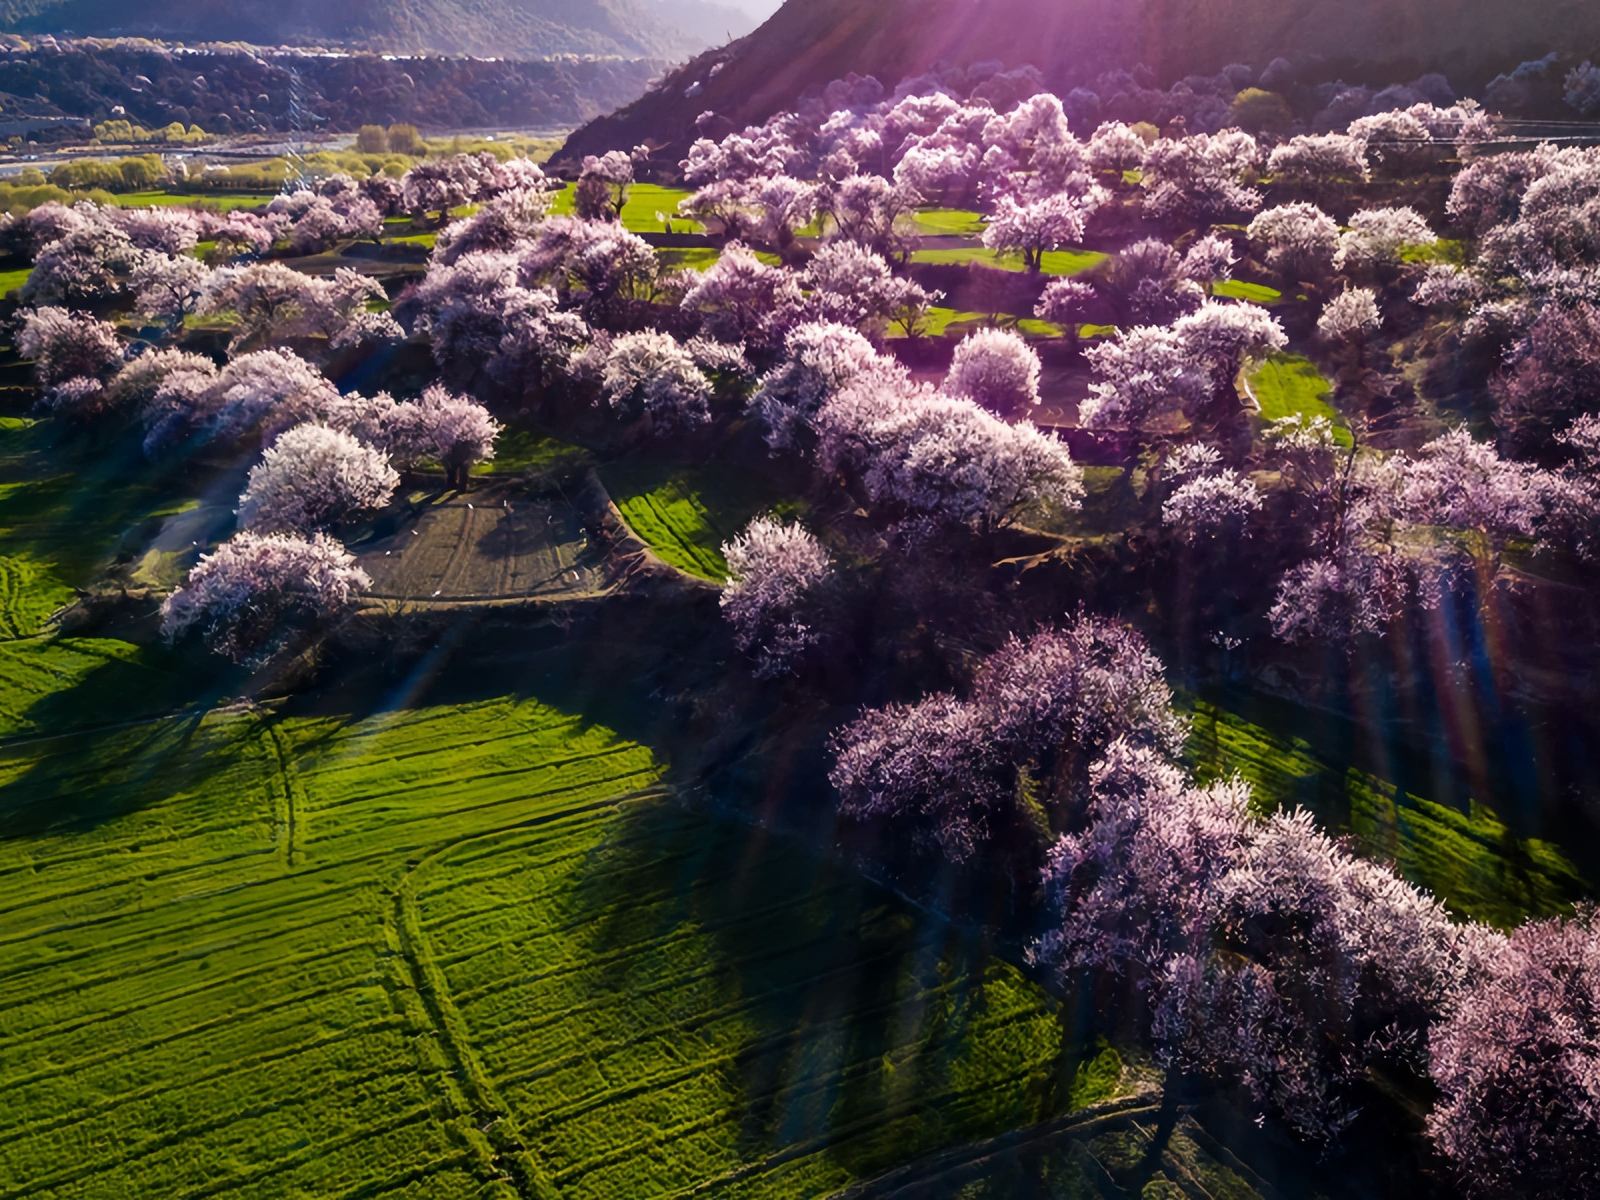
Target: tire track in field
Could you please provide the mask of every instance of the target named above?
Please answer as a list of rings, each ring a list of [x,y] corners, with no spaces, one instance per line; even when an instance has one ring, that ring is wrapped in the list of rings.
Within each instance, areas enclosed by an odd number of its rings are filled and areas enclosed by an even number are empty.
[[[529,818],[496,829],[476,832],[436,846],[409,863],[395,886],[385,919],[385,935],[399,967],[400,1008],[419,1019],[436,1040],[445,1062],[436,1074],[450,1109],[468,1128],[455,1127],[479,1153],[490,1176],[512,1183],[522,1200],[556,1200],[559,1193],[529,1148],[510,1109],[500,1097],[478,1059],[466,1024],[449,991],[448,983],[433,954],[422,924],[417,895],[417,880],[427,869],[461,846],[552,823],[575,815],[656,799],[668,794],[662,789],[632,792]]]
[[[275,793],[275,826],[286,867],[294,867],[300,850],[302,811],[306,807],[304,791],[290,753],[276,722],[267,722],[264,729],[264,738],[275,762],[282,792],[281,805]]]

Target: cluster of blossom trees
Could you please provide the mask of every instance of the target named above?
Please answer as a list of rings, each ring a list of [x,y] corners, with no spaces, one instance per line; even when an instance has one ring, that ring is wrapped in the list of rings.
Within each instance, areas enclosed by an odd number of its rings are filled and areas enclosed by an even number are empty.
[[[259,453],[239,501],[237,535],[203,558],[162,609],[169,637],[199,629],[224,654],[255,659],[351,609],[366,580],[337,538],[392,504],[402,474],[435,463],[455,488],[492,452],[507,411],[604,445],[664,440],[691,452],[764,440],[784,476],[811,490],[804,523],[760,516],[723,548],[731,576],[720,603],[735,645],[762,679],[799,678],[843,658],[853,584],[893,578],[920,555],[935,573],[988,570],[1032,518],[1061,529],[1085,501],[1084,474],[1061,438],[1029,421],[1046,397],[1040,348],[1009,327],[969,332],[942,362],[890,352],[889,331],[917,334],[947,281],[912,262],[913,214],[930,205],[974,205],[987,249],[1014,256],[1016,293],[1070,343],[1046,357],[1082,366],[1081,433],[1124,451],[1126,486],[1144,488],[1136,549],[1229,567],[1257,625],[1283,643],[1356,648],[1417,610],[1490,591],[1511,546],[1582,562],[1600,547],[1600,151],[1548,147],[1489,154],[1490,118],[1428,81],[1386,93],[1333,90],[1298,131],[1234,69],[1160,94],[1130,75],[1058,98],[1018,71],[973,90],[840,84],[815,105],[689,148],[683,215],[707,223],[717,256],[704,270],[683,271],[621,220],[643,150],[586,159],[564,214],[538,166],[481,155],[426,160],[400,180],[333,178],[246,215],[45,206],[0,225],[0,240],[36,260],[16,344],[35,364],[43,407],[71,421],[134,423],[151,455]],[[951,654],[936,678],[966,685],[866,711],[833,735],[831,779],[846,814],[973,872],[996,869],[1018,897],[1045,896],[1037,962],[1064,977],[1097,971],[1133,981],[1150,1040],[1169,1071],[1232,1086],[1309,1143],[1329,1143],[1351,1119],[1363,1079],[1375,1071],[1431,1075],[1441,1094],[1429,1130],[1467,1189],[1506,1195],[1521,1172],[1548,1182],[1594,1177],[1600,935],[1590,914],[1503,935],[1452,920],[1434,899],[1334,840],[1302,812],[1257,816],[1238,781],[1201,785],[1181,766],[1186,730],[1156,655],[1127,624],[1083,616],[1025,637],[972,630],[975,672]],[[1499,439],[1484,439],[1453,418],[1389,451],[1367,438],[1364,405],[1400,330],[1484,356]],[[271,258],[373,236],[402,212],[439,231],[426,271],[388,308],[382,287],[348,267],[313,275]],[[1291,343],[1336,365],[1352,432],[1322,416],[1256,423],[1246,375]],[[423,341],[444,380],[411,399],[343,392],[320,369],[348,348]],[[1454,174],[1443,213],[1390,202],[1417,171]],[[227,362],[185,349],[183,327],[196,314],[231,323]],[[1049,279],[1052,254],[1103,237],[1114,251],[1092,272]],[[1226,299],[1241,262],[1304,309]],[[997,586],[987,599],[1006,630],[1035,627]],[[145,323],[135,348],[102,316],[119,305]],[[1131,125],[1135,100],[1184,124]],[[1080,351],[1079,324],[1116,326]],[[1490,1031],[1504,1054],[1471,1053]]]

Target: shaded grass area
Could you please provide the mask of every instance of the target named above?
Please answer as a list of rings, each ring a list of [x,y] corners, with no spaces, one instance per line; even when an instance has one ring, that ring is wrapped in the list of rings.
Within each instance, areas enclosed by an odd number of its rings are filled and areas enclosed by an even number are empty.
[[[157,646],[141,645],[110,637],[38,637],[0,642],[0,738],[59,733],[90,726],[127,721],[191,705],[234,674],[217,660],[196,661],[189,655]]]
[[[1530,916],[1556,915],[1592,890],[1556,844],[1516,837],[1490,809],[1474,803],[1464,811],[1414,794],[1357,769],[1327,761],[1306,739],[1279,734],[1207,702],[1195,704],[1189,755],[1202,778],[1213,779],[1237,773],[1252,785],[1257,805],[1264,811],[1300,806],[1312,809],[1327,826],[1350,834],[1362,854],[1392,863],[1403,876],[1433,892],[1460,916],[1508,927]]]
[[[706,467],[686,467],[640,459],[624,459],[601,466],[601,478],[628,527],[666,562],[692,575],[718,582],[726,580],[728,567],[719,547],[739,532],[757,514],[780,505],[783,497],[773,490],[768,476],[721,463]]]
[[[536,475],[581,466],[589,459],[589,452],[582,447],[555,437],[522,427],[511,426],[503,429],[496,442],[494,458],[471,468],[474,476],[503,476]]]
[[[525,1144],[562,1197],[655,1196],[693,1187],[726,1196],[812,1197],[936,1147],[1038,1119],[1061,1104],[1086,1104],[1117,1092],[1122,1074],[1112,1052],[1070,1092],[1049,1084],[1062,1033],[1051,1005],[1013,969],[938,929],[927,926],[850,873],[800,853],[782,840],[661,804],[646,804],[615,815],[489,838],[441,856],[416,881],[421,932],[440,952],[441,977],[488,1082],[520,1123]]]
[[[1332,385],[1321,373],[1313,362],[1304,356],[1280,353],[1271,356],[1249,373],[1248,384],[1260,407],[1262,420],[1270,421],[1298,415],[1313,418],[1324,417],[1333,425],[1335,441],[1348,448],[1353,442],[1352,434],[1341,416],[1331,403]]]
[[[119,441],[102,445],[74,439],[57,424],[20,417],[0,417],[0,639],[30,636],[39,632],[50,614],[72,600],[75,588],[89,584],[123,539],[147,521],[179,510],[188,499],[174,496],[157,481],[136,446]]]

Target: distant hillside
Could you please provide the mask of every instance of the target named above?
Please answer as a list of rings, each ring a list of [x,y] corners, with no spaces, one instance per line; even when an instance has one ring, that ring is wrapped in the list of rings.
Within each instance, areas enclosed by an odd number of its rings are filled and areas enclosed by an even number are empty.
[[[299,124],[348,131],[368,122],[411,122],[425,129],[480,128],[567,129],[636,98],[664,63],[646,59],[519,61],[443,57],[399,58],[368,54],[331,55],[222,49],[177,52],[148,43],[97,44],[62,42],[58,47],[0,54],[0,108],[9,114],[64,115],[102,120],[117,114],[152,129],[177,121],[221,133],[280,131],[295,127],[291,99],[298,105]]]
[[[182,0],[0,0],[0,29],[99,36],[152,37],[188,41],[244,41],[262,45],[287,44],[343,45],[363,49],[522,57],[568,54],[679,58],[748,31],[756,22],[750,15],[700,0]]]
[[[1263,66],[1275,58],[1319,59],[1325,71],[1388,81],[1441,70],[1461,85],[1476,85],[1500,70],[1553,50],[1586,53],[1600,47],[1600,5],[1589,0],[1285,0],[789,0],[761,29],[727,49],[701,56],[635,104],[578,132],[561,155],[564,163],[598,149],[644,141],[679,146],[691,136],[695,117],[708,109],[739,123],[766,118],[806,92],[854,72],[892,83],[942,64],[966,65],[993,60],[1008,66],[1035,65],[1058,87],[1085,82],[1112,68],[1145,64],[1166,81],[1240,62]]]

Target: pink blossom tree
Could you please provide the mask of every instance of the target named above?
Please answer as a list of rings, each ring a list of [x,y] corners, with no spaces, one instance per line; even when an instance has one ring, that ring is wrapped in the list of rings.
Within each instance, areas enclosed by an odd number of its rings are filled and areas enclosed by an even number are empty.
[[[722,612],[732,627],[739,648],[754,659],[757,677],[774,678],[793,673],[804,657],[822,643],[827,617],[822,610],[823,596],[834,576],[833,563],[821,543],[798,523],[787,524],[770,517],[759,517],[722,549],[729,566],[730,580],[721,597]]]
[[[197,629],[213,650],[237,661],[261,661],[296,638],[323,628],[350,610],[371,581],[339,543],[321,533],[308,539],[288,534],[260,534],[245,532],[236,535],[210,555],[202,556],[184,584],[162,603],[162,634],[171,642]]]
[[[601,371],[600,393],[603,403],[622,419],[630,421],[646,419],[653,430],[664,432],[685,430],[710,422],[711,384],[687,350],[671,336],[654,331],[621,335],[612,342]]]
[[[122,230],[104,219],[88,218],[45,246],[38,254],[33,270],[18,295],[23,302],[38,305],[90,303],[118,292],[141,253]]]
[[[1454,1008],[1432,1032],[1430,1072],[1442,1095],[1428,1119],[1428,1131],[1465,1195],[1484,1200],[1505,1200],[1526,1195],[1591,1196],[1600,1184],[1600,1096],[1594,1081],[1600,1074],[1600,924],[1593,909],[1582,909],[1573,919],[1531,922],[1506,938],[1493,938]]]
[[[380,510],[389,503],[400,480],[384,455],[347,434],[319,424],[303,424],[285,431],[250,471],[246,488],[240,497],[239,518],[241,528],[261,533],[313,533]]]
[[[894,360],[881,356],[860,332],[847,326],[825,322],[811,322],[796,327],[786,339],[784,358],[760,379],[749,408],[767,428],[767,443],[775,449],[810,448],[814,443],[813,422],[824,404],[869,372],[905,373]]]
[[[805,301],[797,276],[786,268],[762,262],[753,251],[738,243],[730,243],[711,267],[694,278],[680,305],[683,312],[698,319],[701,329],[718,340],[743,343],[755,349],[777,348],[801,315]]]
[[[1080,193],[1055,193],[1025,203],[1009,195],[1001,196],[990,214],[982,236],[983,245],[1002,254],[1019,253],[1027,270],[1036,274],[1041,270],[1044,252],[1076,245],[1082,242],[1089,217],[1104,203],[1107,194],[1097,185],[1092,185]]]
[[[1025,422],[1009,424],[992,416],[970,401],[942,396],[910,385],[903,377],[872,372],[826,402],[817,415],[818,462],[826,472],[841,473],[854,483],[867,503],[891,518],[911,517],[988,532],[1008,524],[1036,505],[1051,505],[1069,511],[1078,508],[1083,492],[1081,473],[1064,444]]]
[[[984,329],[967,335],[957,346],[942,388],[947,394],[966,398],[1003,417],[1020,416],[1040,403],[1039,387],[1041,368],[1039,356],[1019,335],[1010,330]]]
[[[913,281],[896,277],[887,261],[874,252],[851,241],[827,243],[817,252],[800,277],[801,287],[809,293],[804,302],[805,312],[814,320],[834,322],[873,332],[882,331],[904,304],[929,304],[935,298]]]
[[[1348,288],[1327,303],[1319,317],[1317,328],[1319,336],[1326,342],[1348,348],[1358,364],[1363,346],[1382,327],[1382,316],[1378,306],[1376,293],[1372,289]]]
[[[1322,280],[1331,273],[1340,244],[1340,228],[1333,218],[1314,204],[1299,202],[1265,210],[1253,218],[1248,228],[1248,238],[1262,248],[1264,261],[1269,268],[1291,282]]]
[[[99,415],[114,400],[104,388],[123,363],[125,352],[113,326],[91,316],[54,307],[23,310],[19,317],[16,338],[17,353],[34,364],[34,378],[40,390],[40,405],[47,410],[78,420],[87,420]]]
[[[1335,262],[1336,269],[1349,273],[1379,274],[1400,264],[1402,252],[1409,248],[1429,246],[1437,242],[1437,237],[1420,213],[1408,207],[1360,210],[1351,216],[1348,229],[1342,234]]]
[[[1154,1030],[1162,1060],[1173,1070],[1231,1081],[1308,1142],[1325,1143],[1337,1135],[1355,1113],[1353,1090],[1373,1063],[1388,1061],[1419,1068],[1424,1064],[1427,1030],[1453,1003],[1464,976],[1463,936],[1438,902],[1378,865],[1358,859],[1318,830],[1307,812],[1275,814],[1253,831],[1230,870],[1215,881],[1216,930],[1211,947],[1170,958],[1158,983]]]
[[[430,456],[444,468],[448,486],[461,490],[467,489],[471,467],[494,458],[496,440],[503,429],[483,405],[468,397],[452,393],[438,384],[427,388],[413,406],[401,406],[416,410],[410,419]]]
[[[176,329],[196,310],[210,283],[211,271],[204,263],[188,255],[172,256],[151,253],[144,255],[132,270],[130,282],[133,290],[135,311],[143,318]]]

